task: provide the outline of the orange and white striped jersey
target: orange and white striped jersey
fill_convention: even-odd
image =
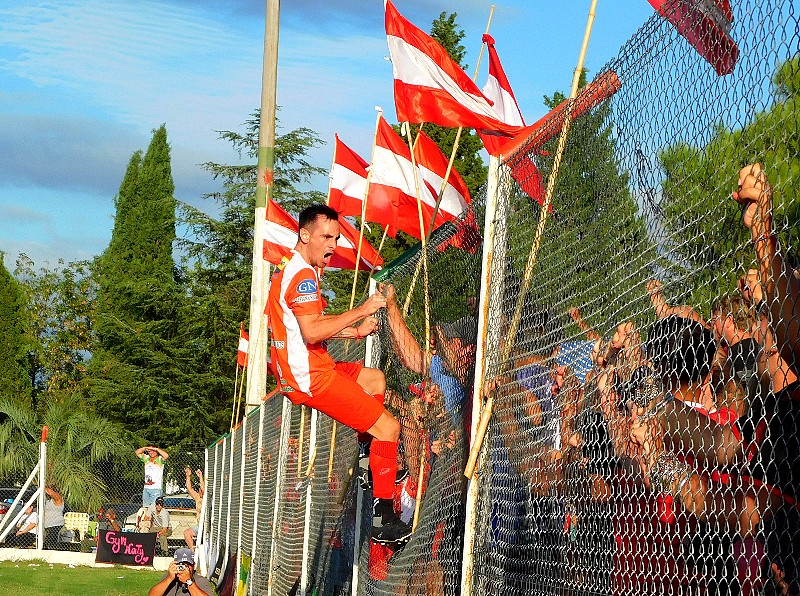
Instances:
[[[334,369],[335,363],[327,352],[324,342],[308,344],[303,337],[296,316],[322,314],[325,304],[321,294],[318,272],[294,249],[282,262],[271,280],[267,309],[274,359],[282,391],[286,393],[297,391],[313,396],[315,391],[322,391],[330,384],[331,376],[326,374]]]

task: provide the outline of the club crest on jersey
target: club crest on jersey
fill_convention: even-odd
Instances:
[[[315,280],[311,279],[305,279],[298,284],[296,289],[297,293],[302,294],[315,294],[317,291],[317,285]]]

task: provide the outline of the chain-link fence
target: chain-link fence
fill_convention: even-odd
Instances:
[[[800,513],[797,506],[800,337],[798,256],[800,163],[800,14],[791,0],[736,3],[730,36],[739,46],[734,73],[721,77],[662,16],[653,16],[597,76],[571,124],[549,211],[533,200],[553,170],[563,118],[555,113],[521,149],[499,166],[487,189],[462,218],[434,234],[425,259],[413,251],[375,277],[392,303],[366,356],[344,343],[329,346],[340,360],[364,358],[387,376],[386,405],[401,422],[400,467],[409,472],[395,488],[395,511],[416,528],[410,542],[395,552],[371,543],[371,494],[356,482],[358,454],[354,432],[275,396],[208,452],[209,488],[205,540],[213,576],[242,578],[250,593],[361,594],[799,594]],[[468,482],[463,475],[470,451],[480,455]]]

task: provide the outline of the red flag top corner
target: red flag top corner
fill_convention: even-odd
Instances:
[[[660,15],[671,23],[677,30],[704,59],[711,64],[719,76],[732,73],[740,53],[738,47],[730,34],[733,21],[733,15],[730,0],[647,0]]]

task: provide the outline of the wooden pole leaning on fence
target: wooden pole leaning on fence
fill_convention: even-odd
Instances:
[[[428,277],[427,236],[425,229],[419,181],[415,155],[416,141],[412,143],[410,124],[405,123],[407,137],[409,145],[414,176],[421,240],[421,261],[423,270],[424,304],[425,342],[423,365],[423,377],[427,378],[429,372],[430,342],[430,309]],[[416,528],[419,516],[422,493],[425,458],[420,456],[420,464],[415,509],[412,524],[412,533]],[[424,417],[427,417],[427,405],[426,403]],[[420,136],[418,131],[417,141]]]
[[[540,211],[538,224],[527,262],[521,290],[518,297],[510,327],[506,339],[501,361],[501,367],[505,367],[516,339],[525,298],[529,289],[552,199],[552,196],[566,144],[574,102],[577,95],[579,82],[582,71],[594,20],[597,0],[592,0],[580,54],[573,78],[572,85],[551,173],[549,177],[544,200]],[[468,479],[473,476],[491,416],[493,407],[493,396],[489,395],[481,414],[474,442],[471,448],[464,474]]]
[[[438,214],[453,166],[457,151],[460,144],[460,139],[463,131],[463,127],[459,127],[456,134],[448,163],[442,185],[438,194],[432,217],[427,230],[427,237],[429,238],[434,228],[436,219]],[[421,268],[421,261],[419,261],[415,270],[406,299],[404,303],[402,312],[404,317],[407,316],[411,300]],[[473,75],[473,81],[477,80],[484,50],[485,44],[482,42]],[[488,35],[496,6],[492,4],[485,32]]]

